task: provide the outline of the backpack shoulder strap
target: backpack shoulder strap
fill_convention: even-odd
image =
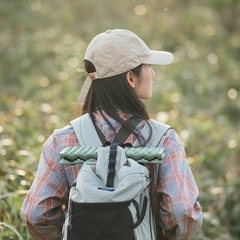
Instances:
[[[102,144],[101,140],[100,140],[97,132],[89,114],[87,113],[82,116],[77,118],[70,122],[76,134],[81,146],[86,147],[86,146],[97,147],[101,146]]]
[[[152,146],[156,147],[162,138],[165,133],[170,129],[172,128],[172,127],[166,124],[164,124],[153,119],[150,119],[148,122],[149,124],[146,123],[141,132],[142,135],[144,136],[148,136],[152,128],[152,135],[148,143],[147,143],[146,147],[152,147]],[[133,146],[137,146],[138,142],[139,141],[135,141],[133,145]]]
[[[81,146],[87,146],[98,147],[102,145],[102,143],[97,132],[95,127],[91,119],[89,114],[87,113],[80,117],[75,119],[74,120],[70,122],[76,134]],[[156,146],[159,142],[168,129],[172,128],[172,127],[166,124],[164,124],[152,119],[151,119],[147,122],[150,124],[145,124],[141,132],[143,136],[148,136],[151,130],[150,130],[152,127],[152,136],[148,143],[147,142],[147,147]],[[133,145],[133,146],[137,146],[139,141],[135,141]]]
[[[132,130],[126,127],[126,124],[128,124],[135,129],[135,127],[143,120],[137,117],[133,116],[126,120],[126,121],[119,130],[116,135],[112,142],[117,142],[124,143],[128,137],[132,132]],[[94,125],[99,136],[103,144],[106,142],[107,142],[104,135],[96,124],[94,122]]]
[[[98,147],[105,143],[106,142],[105,137],[101,131],[95,123],[93,123],[91,119],[89,114],[87,113],[82,116],[77,118],[70,122],[76,134],[81,146],[87,146]],[[127,129],[124,124],[120,129],[113,141],[118,143],[118,141],[123,143],[131,133],[129,129]],[[135,128],[142,120],[136,117],[132,117],[127,120],[129,124]]]

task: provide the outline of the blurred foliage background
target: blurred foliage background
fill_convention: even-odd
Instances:
[[[141,1],[81,0],[55,1],[38,0],[28,1],[0,0],[0,7],[0,163],[0,239],[29,239],[25,226],[20,217],[20,210],[23,199],[33,179],[37,166],[42,144],[55,128],[64,127],[76,114],[71,110],[76,104],[78,95],[85,76],[80,70],[85,49],[90,40],[97,34],[108,29],[123,28],[133,31],[146,41],[151,48],[173,52],[175,56],[174,64],[166,67],[153,67],[156,72],[152,99],[145,102],[152,117],[173,126],[181,137],[186,147],[187,159],[194,174],[200,190],[199,200],[205,213],[203,227],[193,239],[231,240],[240,239],[240,165],[240,92],[240,2],[236,0],[201,1],[175,0],[161,1],[155,0]]]

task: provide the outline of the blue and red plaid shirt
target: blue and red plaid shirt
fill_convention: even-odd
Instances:
[[[56,131],[48,138],[43,147],[37,172],[31,187],[24,201],[22,208],[22,215],[32,239],[37,240],[60,240],[62,227],[70,189],[79,172],[80,165],[59,165],[60,159],[59,155],[60,151],[66,147],[81,146],[72,127],[70,125]],[[149,170],[152,179],[151,190],[156,197],[159,193],[160,198],[156,198],[159,202],[152,207],[159,213],[159,224],[165,232],[169,239],[174,240],[182,239],[186,240],[191,238],[194,234],[202,225],[202,211],[197,199],[199,192],[195,180],[186,160],[185,151],[182,143],[179,137],[173,129],[169,129],[159,141],[158,147],[164,148],[165,156],[162,165],[153,164],[147,166]],[[96,123],[103,133],[108,141],[114,140],[115,134],[98,112],[95,115]],[[107,116],[109,120],[114,127],[116,132],[120,129],[121,125]],[[125,142],[135,142],[135,137],[132,133]],[[137,130],[141,130],[145,124],[144,120],[137,126]],[[130,115],[119,113],[123,119],[127,119]]]

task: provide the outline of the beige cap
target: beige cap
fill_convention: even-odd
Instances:
[[[163,51],[154,51],[149,49],[142,39],[135,34],[130,31],[122,29],[115,29],[113,30],[107,30],[106,32],[98,34],[90,43],[86,50],[84,59],[89,61],[95,66],[96,72],[88,74],[86,79],[81,90],[79,98],[79,104],[83,105],[86,96],[90,86],[93,80],[105,78],[121,74],[125,72],[129,71],[142,64],[163,65],[167,65],[172,63],[174,59],[173,55],[171,53]]]

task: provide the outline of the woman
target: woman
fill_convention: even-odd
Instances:
[[[126,141],[133,143],[137,138],[143,147],[151,137],[151,133],[147,136],[142,136],[140,132],[144,125],[148,124],[149,116],[146,108],[140,99],[149,99],[152,95],[152,80],[154,73],[150,65],[166,65],[172,63],[173,55],[167,52],[150,50],[142,40],[132,32],[121,29],[107,31],[96,36],[90,43],[85,53],[84,64],[87,76],[79,97],[79,102],[83,107],[83,114],[88,113],[104,135],[107,141],[112,141],[120,128],[130,116],[135,116],[144,120],[133,130],[131,125],[125,124],[126,128],[132,129],[132,133]],[[159,141],[158,146],[165,149],[165,156],[162,165],[155,165],[148,166],[152,182],[150,189],[153,203],[153,210],[157,220],[157,228],[160,235],[161,228],[168,239],[190,239],[201,226],[202,222],[202,213],[200,205],[197,201],[198,189],[191,171],[187,163],[183,145],[179,137],[173,129],[169,129]],[[61,239],[61,229],[68,200],[69,191],[77,175],[80,166],[60,166],[59,152],[66,147],[72,147],[80,145],[71,126],[70,125],[62,129],[56,130],[44,144],[36,176],[23,204],[22,211],[22,216],[33,239],[50,240]]]

